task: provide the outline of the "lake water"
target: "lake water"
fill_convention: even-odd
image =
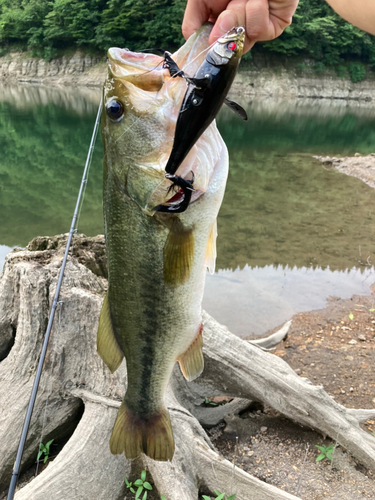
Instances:
[[[266,98],[246,103],[249,119],[246,124],[224,109],[218,119],[218,126],[228,146],[230,155],[230,171],[226,193],[218,222],[218,246],[217,272],[207,278],[204,306],[217,320],[225,324],[237,335],[261,334],[287,320],[296,312],[324,307],[328,296],[350,297],[354,293],[367,294],[374,278],[372,265],[375,261],[375,202],[373,190],[359,180],[323,168],[313,155],[346,155],[375,152],[375,110],[367,103],[346,103],[342,101],[279,101]],[[0,88],[0,268],[8,251],[15,246],[25,246],[34,236],[59,234],[69,230],[100,95],[97,89],[63,89],[22,85]],[[102,174],[101,169],[102,147],[98,139],[79,224],[79,231],[91,236],[103,232],[102,211]]]

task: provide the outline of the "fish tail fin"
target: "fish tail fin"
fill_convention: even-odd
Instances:
[[[174,453],[174,438],[169,415],[167,410],[164,406],[158,413],[148,417],[146,419],[137,414],[133,413],[123,401],[120,408],[115,422],[110,441],[110,450],[112,454],[120,454],[124,452],[127,459],[136,459],[142,452],[154,460],[163,461],[171,460]]]

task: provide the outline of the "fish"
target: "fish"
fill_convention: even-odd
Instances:
[[[103,175],[103,206],[108,268],[108,290],[101,309],[97,338],[97,351],[113,374],[126,357],[127,388],[116,418],[110,440],[110,450],[114,455],[123,453],[130,460],[143,453],[156,461],[172,460],[175,447],[170,417],[164,401],[164,395],[176,361],[188,382],[196,378],[203,372],[202,303],[206,269],[213,273],[216,256],[216,220],[223,197],[228,173],[228,152],[213,120],[196,141],[178,167],[178,173],[182,178],[194,175],[194,187],[188,208],[182,213],[165,213],[155,210],[156,206],[172,203],[170,189],[171,181],[165,177],[165,167],[171,154],[180,108],[186,92],[186,81],[181,78],[173,78],[167,68],[163,67],[163,57],[153,54],[137,53],[126,49],[112,48],[108,50],[108,74],[104,86],[101,130],[104,148]],[[172,57],[178,66],[194,75],[205,59],[211,26],[205,24]],[[244,47],[239,40],[239,52]]]

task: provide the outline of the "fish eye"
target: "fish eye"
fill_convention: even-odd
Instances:
[[[109,118],[113,121],[120,121],[124,114],[124,107],[122,103],[117,99],[111,99],[106,105],[106,111]]]
[[[236,50],[237,46],[238,45],[234,42],[229,42],[227,45],[227,49],[231,51],[232,51]]]

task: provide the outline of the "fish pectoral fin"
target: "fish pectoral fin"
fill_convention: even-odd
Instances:
[[[202,328],[199,333],[187,350],[187,351],[177,358],[178,363],[179,361],[180,368],[186,380],[191,381],[195,379],[200,376],[203,371],[204,367],[204,362],[202,349],[203,345]]]
[[[173,225],[169,233],[165,244],[163,253],[164,267],[164,278],[165,282],[174,286],[182,284],[189,278],[193,262],[194,254],[194,230],[183,228],[182,225],[177,223]]]
[[[217,221],[215,218],[209,237],[206,251],[205,264],[207,267],[210,274],[214,274],[215,269],[216,257],[217,254],[216,249],[217,227]]]
[[[100,356],[112,373],[116,371],[122,361],[124,354],[117,342],[113,329],[109,308],[108,293],[107,293],[103,303],[100,315],[97,337],[97,350]]]
[[[120,454],[124,452],[127,459],[136,459],[142,452],[154,460],[163,461],[172,460],[174,452],[174,438],[169,415],[166,408],[162,407],[158,413],[148,416],[144,416],[133,413],[123,401],[120,407],[114,426],[110,440],[110,450],[112,454]]]
[[[227,97],[224,102],[228,107],[245,121],[249,120],[248,119],[247,114],[244,108],[234,101],[230,100]]]

